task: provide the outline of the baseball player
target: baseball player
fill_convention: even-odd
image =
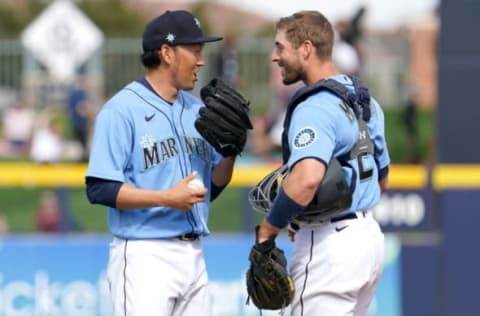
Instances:
[[[390,161],[384,135],[384,119],[382,110],[377,102],[363,90],[357,88],[363,85],[353,77],[338,73],[332,61],[332,49],[334,34],[331,24],[321,13],[314,11],[302,11],[280,19],[276,25],[275,46],[272,53],[272,61],[280,67],[283,83],[289,85],[301,80],[307,86],[296,92],[289,106],[285,120],[282,147],[285,162],[288,166],[289,171],[266,217],[262,222],[257,233],[257,242],[261,243],[276,235],[290,223],[290,232],[294,245],[290,266],[290,273],[295,285],[295,292],[292,304],[292,315],[327,315],[331,316],[350,315],[365,315],[383,271],[384,249],[384,237],[379,226],[372,216],[371,208],[378,203],[381,194],[388,186],[388,168]],[[338,159],[341,163],[343,172],[351,185],[351,196],[350,207],[327,218],[308,220],[307,209],[317,192],[332,158]],[[343,99],[330,91],[315,88],[324,79],[346,88],[348,98],[355,97],[354,108],[347,106]],[[363,108],[356,107],[363,104]]]
[[[222,157],[198,132],[193,125],[203,103],[186,91],[192,90],[198,78],[199,69],[205,64],[202,55],[203,43],[221,40],[221,37],[204,36],[198,19],[186,11],[167,11],[146,24],[142,39],[143,53],[140,59],[147,70],[145,77],[132,82],[124,87],[105,104],[97,116],[86,179],[88,199],[92,202],[108,206],[108,225],[113,237],[110,247],[107,275],[115,315],[145,316],[202,315],[211,315],[211,304],[207,289],[207,276],[200,238],[209,234],[207,224],[209,204],[230,181],[235,160],[234,156]]]

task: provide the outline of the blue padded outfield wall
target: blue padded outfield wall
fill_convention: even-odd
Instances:
[[[111,316],[112,312],[105,277],[105,269],[108,258],[109,236],[50,236],[30,235],[28,236],[11,236],[0,239],[0,316]],[[252,240],[252,235],[216,235],[203,239],[215,316],[227,316],[260,315],[253,305],[245,306],[246,296],[244,275],[248,265],[248,254]],[[370,312],[368,316],[400,316],[400,243],[394,236],[387,236],[387,248],[385,272]],[[279,246],[284,248],[288,256],[291,251],[292,243],[285,238],[278,238]],[[278,311],[263,312],[263,315],[278,315]]]
[[[441,0],[440,5],[440,36],[438,50],[439,61],[438,66],[439,80],[438,84],[439,104],[437,115],[437,125],[436,154],[438,163],[457,169],[464,183],[448,181],[440,193],[438,201],[439,211],[442,221],[442,247],[439,256],[441,264],[436,267],[441,273],[439,296],[441,304],[441,316],[472,315],[480,315],[480,301],[478,297],[480,292],[480,254],[477,243],[480,239],[480,177],[480,148],[479,144],[480,126],[479,122],[480,114],[478,86],[478,79],[480,75],[480,42],[468,34],[473,30],[479,30],[480,1],[464,0]]]

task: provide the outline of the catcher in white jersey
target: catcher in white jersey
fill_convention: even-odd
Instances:
[[[384,116],[379,104],[370,96],[365,85],[356,78],[338,73],[332,61],[332,49],[334,34],[331,24],[321,13],[314,11],[302,11],[280,19],[276,25],[275,47],[272,53],[272,61],[281,68],[283,83],[288,85],[302,80],[307,85],[295,94],[288,107],[284,125],[282,144],[284,166],[280,183],[272,186],[269,182],[277,176],[268,177],[254,192],[253,204],[265,208],[268,214],[257,231],[257,245],[271,239],[287,226],[294,244],[290,269],[295,288],[291,309],[293,316],[314,315],[342,316],[347,315],[365,315],[383,271],[384,259],[384,237],[378,224],[371,215],[371,208],[379,202],[381,192],[386,191],[388,184],[388,168],[390,161],[384,134]],[[260,202],[259,195],[267,199]],[[266,186],[268,192],[261,192]]]
[[[199,69],[205,64],[202,55],[203,43],[217,41],[220,37],[204,36],[198,20],[188,11],[167,11],[148,23],[143,34],[143,53],[141,60],[147,71],[145,76],[125,86],[105,104],[97,116],[86,179],[88,199],[92,202],[108,206],[108,225],[114,237],[110,247],[107,277],[116,316],[181,316],[212,315],[211,304],[207,289],[207,276],[200,238],[209,234],[207,224],[209,204],[230,181],[236,155],[242,151],[249,122],[246,105],[241,97],[227,99],[235,94],[229,93],[220,100],[230,100],[232,104],[239,100],[241,119],[215,98],[228,89],[217,81],[201,89],[204,103],[186,91],[193,89]],[[229,119],[235,123],[235,137],[229,134],[234,127],[220,120],[216,111],[234,116]],[[221,135],[226,135],[239,142],[231,146],[222,141]],[[214,128],[221,129],[217,136]],[[247,125],[238,124],[244,119]]]

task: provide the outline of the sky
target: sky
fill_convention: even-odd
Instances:
[[[387,30],[397,28],[411,21],[413,21],[429,14],[439,5],[440,0],[260,0],[243,0],[239,1],[223,0],[212,0],[212,2],[216,2],[235,7],[260,14],[270,19],[275,20],[282,16],[289,15],[299,10],[312,9],[318,10],[323,13],[326,17],[333,21],[338,19],[350,17],[362,4],[367,7],[367,11],[364,22],[365,27],[371,29],[380,29]]]

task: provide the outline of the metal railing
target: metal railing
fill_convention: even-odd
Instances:
[[[0,39],[0,109],[7,104],[12,95],[22,92],[34,90],[35,96],[31,97],[34,102],[50,104],[62,102],[62,93],[65,89],[57,84],[51,79],[43,66],[36,62],[34,58],[24,49],[18,40],[10,40]],[[142,76],[145,71],[139,60],[141,48],[141,40],[137,38],[129,38],[115,39],[106,39],[101,49],[86,62],[88,71],[93,78],[95,93],[102,98],[108,98],[124,85],[133,80]],[[398,104],[403,96],[403,85],[402,80],[405,76],[408,61],[405,51],[406,39],[398,38],[395,42],[397,47],[404,48],[392,51],[391,46],[392,39],[385,43],[380,39],[370,40],[369,44],[376,53],[368,54],[363,64],[362,76],[370,85],[372,92],[383,105]],[[246,37],[238,39],[236,48],[238,55],[240,81],[238,88],[251,100],[253,112],[262,112],[272,107],[273,96],[270,78],[271,72],[271,66],[270,55],[273,43],[271,38],[262,38]],[[207,65],[200,71],[200,80],[197,84],[194,93],[198,93],[198,88],[215,75],[215,57],[221,47],[219,43],[211,43],[205,46],[204,55]],[[386,58],[378,58],[379,53]],[[49,97],[53,100],[43,100]],[[44,91],[40,95],[38,91]]]

